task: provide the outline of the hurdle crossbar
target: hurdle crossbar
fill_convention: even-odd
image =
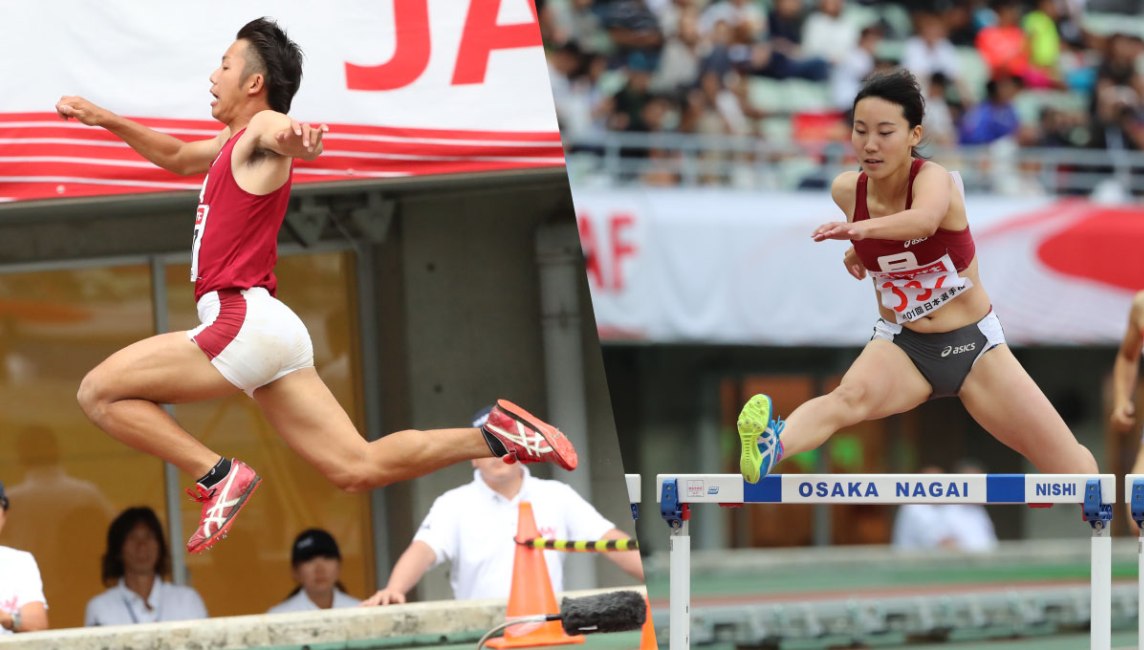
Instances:
[[[671,528],[669,547],[670,650],[688,650],[690,641],[690,546],[689,525],[691,504],[712,503],[731,506],[754,503],[853,504],[1026,504],[1030,505],[1081,504],[1085,520],[1092,526],[1091,565],[1090,649],[1111,650],[1111,539],[1109,526],[1116,497],[1116,483],[1114,475],[1030,474],[789,474],[765,476],[756,484],[749,484],[739,474],[659,474],[656,478],[656,491],[661,515]],[[1141,515],[1144,520],[1144,475],[1140,475]],[[1144,541],[1141,542],[1141,567],[1144,571]],[[630,492],[633,503],[640,495]]]

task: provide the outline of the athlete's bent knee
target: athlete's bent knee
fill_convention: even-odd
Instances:
[[[82,410],[92,422],[96,422],[106,409],[107,401],[102,397],[101,382],[97,371],[93,370],[85,375],[77,392],[77,400]]]
[[[841,384],[829,394],[829,398],[836,401],[845,413],[846,419],[855,422],[865,421],[870,410],[868,402],[868,392],[864,385],[852,382]]]

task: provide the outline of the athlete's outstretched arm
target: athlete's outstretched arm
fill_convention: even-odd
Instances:
[[[426,543],[420,540],[414,540],[399,558],[392,571],[386,587],[361,603],[362,606],[397,604],[405,603],[407,593],[419,582],[421,578],[432,566],[436,559],[436,551]]]
[[[1133,394],[1135,390],[1140,358],[1144,344],[1144,292],[1139,292],[1135,297],[1130,313],[1128,326],[1117,355],[1113,370],[1113,406],[1111,421],[1114,429],[1122,432],[1127,431],[1133,426],[1135,412]]]
[[[180,175],[189,175],[205,173],[229,136],[229,129],[225,129],[209,140],[186,142],[173,136],[156,131],[101,107],[81,97],[73,96],[63,96],[56,105],[57,112],[64,120],[74,118],[86,125],[102,127],[119,137],[137,152],[159,167]]]
[[[949,209],[952,193],[952,177],[943,167],[930,162],[924,166],[914,180],[912,208],[876,219],[869,219],[854,223],[831,222],[818,227],[812,234],[813,241],[823,241],[828,239],[855,240],[870,238],[904,241],[929,237],[936,232]]]
[[[323,150],[322,137],[329,129],[327,125],[313,126],[307,123],[300,123],[281,113],[269,110],[265,110],[254,115],[247,128],[247,133],[243,136],[252,138],[257,149],[272,151],[282,156],[312,160],[318,157]]]

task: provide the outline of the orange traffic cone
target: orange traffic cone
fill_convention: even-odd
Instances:
[[[646,620],[642,628],[640,646],[640,650],[658,650],[657,640],[654,625],[652,618],[652,613],[649,599],[645,593],[645,602],[647,606],[647,611]]]
[[[543,550],[516,544],[511,590],[506,613],[508,618],[543,614],[558,614],[560,610],[550,581]],[[511,648],[584,643],[584,636],[570,636],[565,633],[559,621],[551,621],[546,623],[513,625],[507,628],[504,637],[490,641],[487,645],[496,648]],[[539,537],[530,502],[521,501],[519,507],[517,538],[526,540]]]

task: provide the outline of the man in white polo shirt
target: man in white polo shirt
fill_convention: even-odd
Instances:
[[[475,470],[472,482],[444,493],[436,499],[412,542],[395,564],[387,586],[362,604],[367,605],[404,603],[406,595],[429,569],[444,562],[451,562],[450,582],[456,599],[508,598],[511,585],[519,505],[521,501],[531,502],[538,531],[544,538],[572,540],[627,539],[628,535],[619,530],[569,486],[558,481],[535,478],[522,464],[506,464],[498,458],[472,460]],[[628,573],[642,582],[644,573],[638,551],[606,553],[607,557]],[[545,559],[554,592],[562,592],[564,552],[545,551]],[[482,426],[486,409],[477,415],[474,426]]]
[[[48,620],[46,600],[43,593],[42,581],[36,561],[30,553],[0,545],[0,637],[16,633],[48,629]],[[0,533],[3,529],[9,504],[2,483],[0,483]]]

